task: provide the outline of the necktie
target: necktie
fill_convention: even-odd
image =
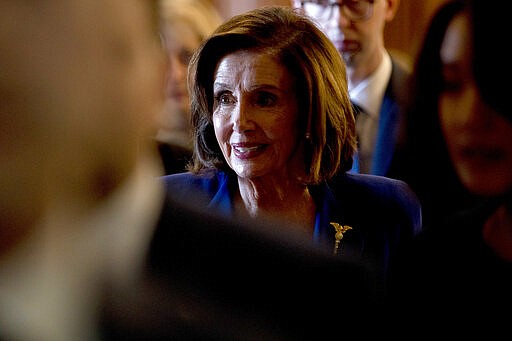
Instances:
[[[351,171],[357,173],[359,173],[366,168],[362,163],[361,156],[362,143],[363,137],[363,131],[366,119],[367,119],[367,115],[364,111],[361,106],[354,102],[352,104],[356,121],[356,132],[358,144],[358,149],[356,154],[354,157],[353,165]]]
[[[354,110],[354,115],[356,119],[356,121],[358,117],[361,112],[363,112],[362,108],[357,104],[354,102],[352,102],[353,112]]]

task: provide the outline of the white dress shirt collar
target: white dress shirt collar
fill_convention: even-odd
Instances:
[[[383,59],[375,71],[368,77],[359,83],[354,87],[350,82],[348,83],[349,93],[351,100],[358,105],[369,115],[375,119],[378,118],[383,97],[391,76],[392,66],[391,59],[389,53],[386,51],[383,55]]]

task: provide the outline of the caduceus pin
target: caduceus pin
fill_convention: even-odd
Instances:
[[[334,227],[335,231],[335,242],[333,254],[337,255],[341,240],[343,239],[344,235],[345,232],[352,229],[353,228],[345,224],[344,226],[339,224],[335,222],[330,222],[330,224]]]

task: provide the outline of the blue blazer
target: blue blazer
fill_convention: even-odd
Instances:
[[[415,195],[404,182],[384,177],[364,174],[354,174],[346,173],[338,176],[332,181],[308,187],[316,205],[316,222],[312,239],[315,245],[333,252],[335,243],[335,229],[330,222],[353,227],[344,234],[337,254],[375,264],[379,272],[385,275],[392,257],[397,249],[408,242],[421,230],[421,207]],[[176,200],[189,201],[192,196],[197,205],[216,212],[223,216],[234,218],[233,196],[238,189],[237,175],[232,172],[216,171],[212,170],[200,175],[195,175],[188,172],[162,176],[168,191]]]

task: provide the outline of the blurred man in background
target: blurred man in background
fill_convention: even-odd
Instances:
[[[392,54],[385,48],[384,30],[387,23],[393,20],[399,7],[400,0],[291,0],[292,6],[301,10],[314,19],[340,52],[346,64],[347,70],[349,94],[358,111],[356,126],[359,142],[359,148],[352,171],[380,175],[393,176],[390,172],[394,153],[399,143],[400,127],[403,113],[408,81],[411,71],[410,62],[400,54]]]

